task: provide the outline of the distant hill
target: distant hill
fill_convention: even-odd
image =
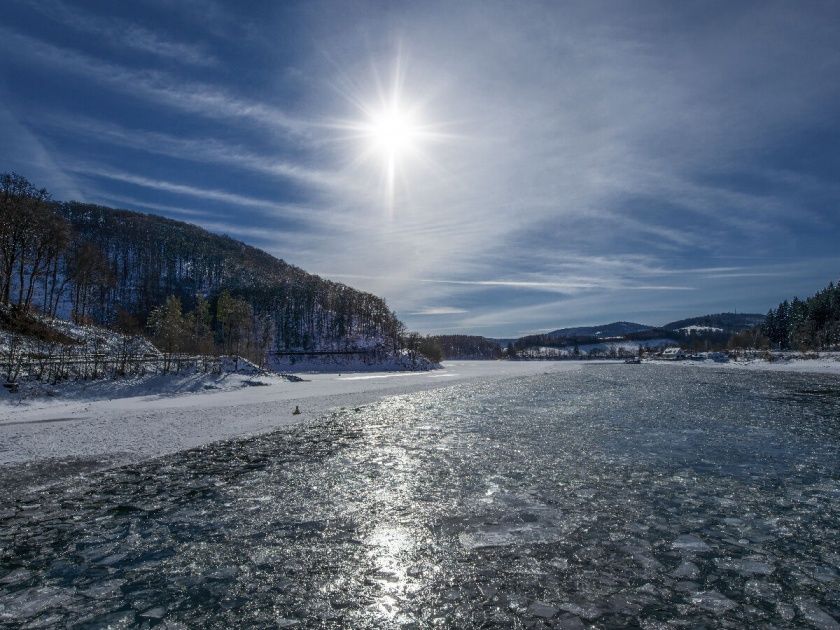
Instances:
[[[632,322],[621,321],[611,323],[598,326],[590,326],[567,328],[559,329],[548,333],[544,336],[551,338],[578,338],[591,337],[600,339],[614,337],[622,337],[629,334],[637,333],[649,330],[654,327]]]
[[[750,329],[762,324],[766,317],[760,314],[740,313],[719,313],[683,319],[671,322],[661,327],[667,330],[678,331],[693,334],[706,333],[725,333],[730,334]]]

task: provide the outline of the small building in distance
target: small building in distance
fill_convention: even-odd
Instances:
[[[662,353],[662,358],[666,360],[682,360],[686,358],[685,353],[682,348],[678,347],[670,347],[665,349]]]

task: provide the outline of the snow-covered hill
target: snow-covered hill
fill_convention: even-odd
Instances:
[[[651,329],[653,326],[624,321],[620,321],[596,326],[585,326],[559,329],[546,334],[547,336],[555,338],[591,337],[602,338],[608,338],[621,337],[629,334],[643,332]]]

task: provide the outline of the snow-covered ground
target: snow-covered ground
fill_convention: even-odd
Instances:
[[[114,356],[124,353],[141,355],[145,354],[158,355],[158,351],[150,342],[141,336],[126,336],[106,328],[90,325],[83,325],[60,319],[52,319],[32,312],[31,317],[64,337],[70,343],[54,344],[61,346],[64,351],[76,355],[95,353],[103,353]],[[21,351],[25,353],[44,352],[44,347],[52,344],[27,337],[22,337]],[[0,354],[8,353],[13,336],[9,331],[0,329]]]
[[[559,371],[583,369],[587,362],[445,361],[442,369],[422,372],[326,373],[301,375],[302,381],[287,380],[279,376],[231,374],[162,377],[155,382],[105,381],[90,385],[73,399],[29,399],[21,403],[7,395],[0,399],[0,478],[13,476],[38,481],[197,447],[218,440],[267,431],[297,421],[311,420],[334,408],[359,406],[387,396],[477,379],[498,379]],[[292,415],[297,405],[302,414]]]
[[[692,325],[679,328],[677,330],[687,334],[691,334],[711,332],[723,332],[723,329],[718,327],[698,325]]]
[[[840,376],[840,353],[820,353],[819,358],[795,358],[779,359],[771,362],[757,358],[745,360],[723,362],[716,362],[710,359],[702,361],[695,361],[691,360],[679,361],[645,360],[645,363],[670,365],[688,367],[704,367],[722,369],[739,369],[755,371],[793,372],[823,374],[832,374]]]

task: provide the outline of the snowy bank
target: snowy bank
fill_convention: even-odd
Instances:
[[[779,353],[771,355],[773,361],[757,356],[745,359],[722,362],[718,362],[711,359],[675,361],[645,360],[645,363],[663,365],[690,367],[704,367],[708,368],[759,371],[812,373],[817,374],[831,374],[840,376],[840,352],[823,352],[804,355],[798,355],[794,353]]]
[[[380,353],[357,352],[337,353],[300,353],[296,355],[271,355],[268,364],[269,369],[278,373],[331,373],[354,372],[411,371],[425,371],[439,369],[440,365],[432,362],[420,355],[413,355],[404,351],[396,355]]]

